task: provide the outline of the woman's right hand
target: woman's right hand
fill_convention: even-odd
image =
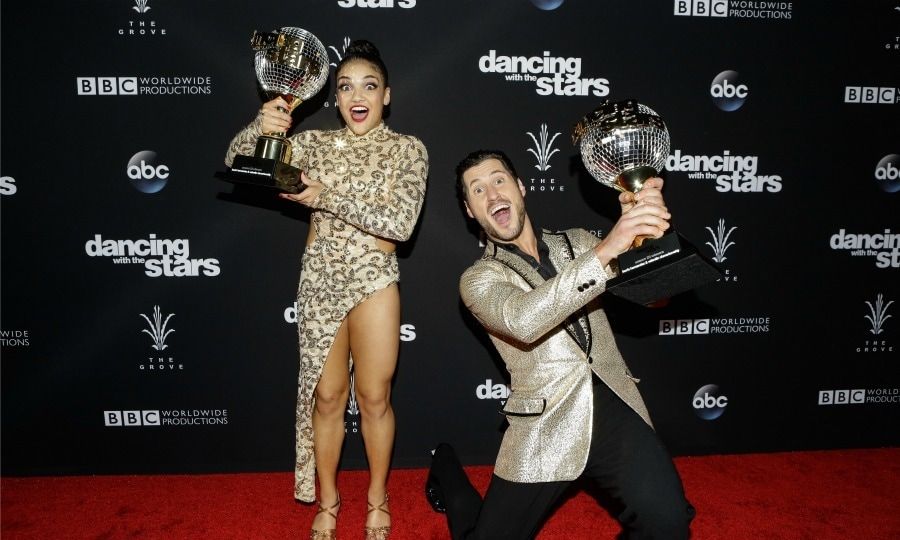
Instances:
[[[286,133],[290,128],[292,124],[292,116],[287,112],[289,109],[289,105],[283,98],[278,97],[263,104],[259,112],[260,126],[262,133]]]

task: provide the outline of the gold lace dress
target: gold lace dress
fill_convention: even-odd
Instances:
[[[311,227],[315,227],[315,239],[307,246],[303,256],[298,295],[298,328],[300,359],[296,424],[295,499],[307,502],[315,501],[315,465],[311,416],[315,390],[337,331],[350,310],[375,292],[399,281],[397,257],[377,247],[376,237],[397,241],[407,241],[415,227],[424,199],[429,159],[424,145],[415,137],[396,133],[383,124],[358,137],[347,128],[329,131],[309,130],[294,135],[290,138],[293,148],[292,165],[306,171],[309,178],[324,184],[322,191],[312,204]],[[230,166],[236,154],[253,155],[261,121],[257,119],[232,139],[225,161]]]

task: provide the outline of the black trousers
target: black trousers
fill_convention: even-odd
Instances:
[[[611,509],[623,528],[623,538],[672,540],[687,539],[689,535],[689,524],[694,515],[694,509],[685,498],[681,481],[669,455],[653,430],[629,407],[604,384],[595,379],[594,392],[594,418],[592,440],[587,465],[581,477],[589,479],[610,499]],[[454,540],[520,540],[535,538],[549,511],[571,482],[516,483],[494,476],[483,501],[468,479],[451,446],[440,445],[434,455],[431,474],[443,493],[451,535]]]

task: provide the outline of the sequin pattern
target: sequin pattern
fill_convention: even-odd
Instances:
[[[295,498],[309,503],[315,500],[315,465],[311,416],[315,391],[327,356],[341,323],[353,307],[375,292],[400,280],[396,254],[383,251],[376,243],[377,237],[398,241],[408,240],[415,226],[424,200],[429,157],[424,146],[416,137],[398,134],[382,124],[364,135],[357,136],[347,129],[328,131],[313,130],[301,132],[291,137],[293,148],[292,164],[306,171],[309,178],[322,183],[324,187],[312,204],[311,226],[315,228],[316,239],[307,246],[302,259],[298,298],[298,338],[300,354],[296,430]],[[258,119],[234,137],[226,157],[226,165],[238,154],[252,155],[260,132]]]
[[[573,229],[562,234],[545,231],[543,235],[558,275],[546,281],[522,258],[505,249],[499,249],[489,240],[483,257],[464,272],[460,282],[460,293],[464,303],[485,328],[509,371],[511,392],[503,409],[509,423],[499,451],[494,473],[508,481],[528,483],[573,480],[583,472],[590,446],[593,409],[592,378],[595,374],[652,427],[649,415],[632,376],[618,349],[610,326],[598,298],[613,270],[601,266],[591,249],[599,240],[585,230]],[[581,313],[578,323],[588,330],[590,349],[586,352],[566,328],[566,320],[574,313]]]

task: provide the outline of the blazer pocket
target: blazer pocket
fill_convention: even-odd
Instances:
[[[518,398],[510,397],[501,411],[501,413],[507,416],[522,417],[527,417],[540,416],[543,412],[546,406],[546,398]]]

